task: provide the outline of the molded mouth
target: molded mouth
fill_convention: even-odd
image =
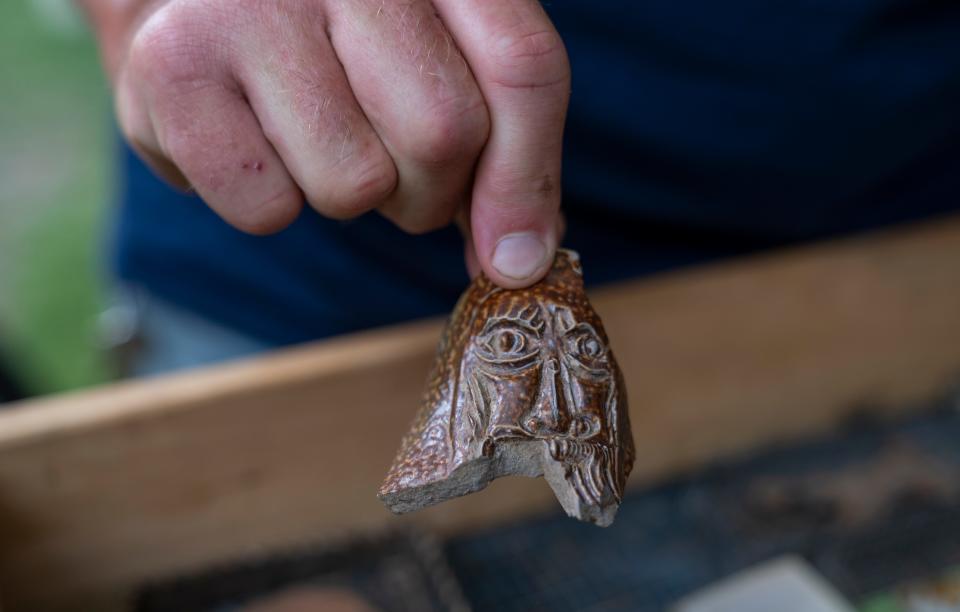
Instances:
[[[532,432],[525,428],[517,426],[499,425],[493,427],[487,439],[497,442],[513,440],[524,441],[542,440],[548,443],[553,440],[567,440],[573,442],[588,442],[600,433],[599,423],[590,426],[586,433],[579,434],[574,431],[577,427],[578,419],[573,419],[566,432],[556,433],[542,433]],[[602,442],[593,442],[593,443],[607,445]]]

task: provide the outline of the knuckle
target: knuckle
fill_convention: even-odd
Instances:
[[[539,175],[533,175],[526,172],[512,172],[505,169],[499,172],[485,184],[485,190],[488,194],[487,205],[505,218],[525,218],[530,215],[539,216],[542,211],[555,209],[559,206],[560,192],[556,175],[550,171]]]
[[[210,78],[213,46],[210,42],[210,38],[199,31],[198,20],[179,4],[172,3],[156,11],[139,28],[130,42],[127,64],[130,71],[155,86],[164,87],[193,83]]]
[[[386,153],[382,153],[367,155],[362,161],[352,164],[350,171],[341,176],[328,175],[327,179],[330,183],[317,185],[309,191],[308,197],[312,205],[322,214],[335,219],[350,219],[379,207],[395,189],[397,181],[396,171],[391,160]]]
[[[475,158],[486,143],[490,127],[489,113],[481,96],[477,95],[468,97],[457,97],[442,101],[425,110],[418,119],[410,123],[410,136],[406,139],[408,148],[406,152],[414,161],[427,166],[441,166],[455,161]]]
[[[492,45],[490,68],[495,82],[503,86],[513,88],[536,88],[565,85],[569,88],[570,74],[569,60],[562,39],[554,29],[534,31],[522,31],[503,36]]]

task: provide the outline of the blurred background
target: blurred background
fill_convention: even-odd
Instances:
[[[0,76],[3,104],[0,108],[0,354],[15,381],[30,395],[66,390],[105,381],[110,370],[98,346],[96,321],[104,302],[105,279],[102,275],[106,213],[111,201],[111,104],[93,39],[72,3],[60,0],[10,0],[0,4]]]

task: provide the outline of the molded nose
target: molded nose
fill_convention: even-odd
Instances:
[[[535,435],[554,435],[565,434],[569,427],[570,419],[569,408],[566,403],[560,369],[556,358],[550,358],[544,362],[542,367],[539,387],[537,397],[532,409],[528,414],[524,424],[526,430]]]

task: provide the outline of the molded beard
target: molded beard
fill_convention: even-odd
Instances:
[[[497,440],[487,438],[456,464],[456,468],[443,479],[433,480],[394,491],[380,493],[380,498],[395,512],[406,512],[483,489],[493,479],[511,475],[533,477],[543,476],[567,515],[604,527],[612,524],[623,493],[623,483],[617,483],[619,455],[617,449],[601,443],[561,439],[542,439],[523,437],[513,437]]]
[[[484,445],[485,457],[467,463],[482,468],[484,485],[491,479],[508,475],[543,476],[567,515],[605,527],[612,524],[623,494],[623,483],[617,481],[619,455],[616,449],[603,443],[565,439],[510,438],[496,441],[488,440]]]
[[[615,475],[617,471],[617,450],[601,443],[563,439],[551,439],[547,443],[551,459],[562,464],[564,471],[564,477],[574,489],[581,503],[586,504],[601,505],[611,497],[619,504],[622,499],[622,484],[617,482]]]

